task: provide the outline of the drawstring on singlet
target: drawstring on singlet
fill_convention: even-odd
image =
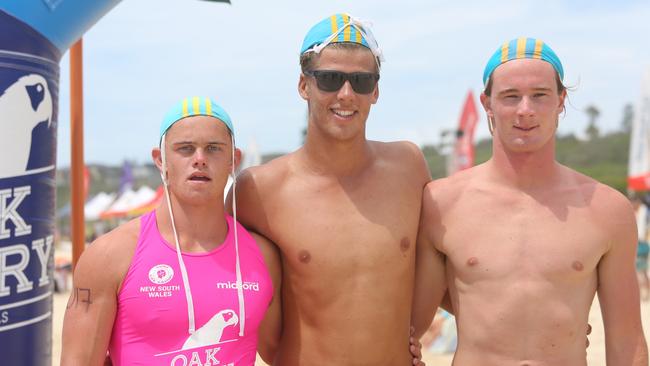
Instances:
[[[236,199],[236,186],[235,163],[234,154],[235,156],[235,146],[234,137],[231,133],[231,147],[232,145],[231,164],[232,168],[231,172],[233,180],[232,185],[232,202],[234,234],[236,257],[236,275],[239,310],[239,336],[244,337],[245,315],[245,310],[243,292],[243,286],[240,263],[240,259],[238,243],[237,222]]]
[[[162,168],[161,177],[165,193],[174,236],[175,244],[187,302],[188,320],[189,326],[188,331],[190,335],[194,334],[196,330],[195,321],[194,308],[188,276],[185,264],[181,254],[180,243],[177,232],[171,203],[166,175],[167,170],[165,152],[165,136],[163,136],[161,143],[161,152]],[[239,309],[239,336],[244,337],[245,315],[245,307],[243,293],[243,286],[240,263],[237,228],[236,199],[236,186],[235,163],[234,155],[235,151],[234,137],[231,133],[232,150],[231,159],[232,166],[231,173],[233,180],[232,186],[233,196],[232,204],[233,208],[233,224],[235,246],[236,258],[236,281]]]

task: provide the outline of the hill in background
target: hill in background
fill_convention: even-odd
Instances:
[[[577,139],[574,135],[558,136],[556,142],[556,158],[560,163],[578,171],[614,188],[625,194],[627,190],[627,174],[630,137],[629,133],[617,131],[601,136],[595,136],[588,140]],[[433,178],[440,178],[445,176],[445,157],[439,153],[441,148],[431,145],[421,147],[428,164]],[[490,138],[477,142],[475,149],[475,164],[477,165],[486,161],[491,157],[492,142]]]
[[[629,142],[630,138],[629,133],[617,131],[601,136],[594,136],[588,140],[577,139],[574,135],[558,136],[556,143],[556,157],[559,162],[614,188],[625,194],[626,188]],[[118,192],[122,175],[122,167],[96,164],[89,164],[90,187],[89,198],[100,192]],[[132,165],[131,171],[134,190],[144,185],[156,189],[161,182],[158,170],[153,164]],[[440,178],[445,176],[445,157],[440,152],[440,148],[433,145],[424,145],[422,150],[433,178]],[[56,175],[57,187],[57,208],[64,207],[70,200],[70,189],[69,168],[59,168]],[[476,165],[482,163],[491,158],[491,139],[485,139],[477,142],[475,154]],[[262,162],[284,155],[281,153],[263,155]]]

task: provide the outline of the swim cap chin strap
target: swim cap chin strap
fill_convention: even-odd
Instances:
[[[189,326],[188,331],[190,335],[194,334],[196,330],[194,308],[189,280],[185,264],[182,256],[178,234],[176,228],[170,196],[168,187],[166,157],[165,148],[166,132],[161,138],[161,152],[162,168],[161,175],[173,231],[177,256],[180,268],[187,302],[188,320]],[[244,337],[245,317],[245,309],[239,251],[238,240],[236,201],[236,186],[235,163],[235,144],[234,137],[231,133],[231,173],[233,180],[232,186],[233,196],[232,206],[233,212],[233,227],[229,229],[234,231],[234,236],[236,256],[236,277],[239,311],[239,336]]]

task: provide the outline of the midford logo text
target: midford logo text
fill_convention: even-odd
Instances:
[[[150,269],[149,274],[149,278],[153,283],[158,284],[164,284],[168,282],[173,278],[174,272],[170,266],[166,264],[158,264]]]
[[[238,287],[237,283],[233,281],[234,282],[223,282],[217,283],[217,288],[220,289],[238,289]],[[259,283],[257,282],[244,282],[242,287],[244,291],[245,290],[259,291]]]

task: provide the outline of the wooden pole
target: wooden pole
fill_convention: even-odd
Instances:
[[[70,102],[71,130],[71,220],[72,250],[72,264],[74,269],[79,258],[85,247],[85,228],[84,205],[85,194],[84,189],[84,159],[83,136],[83,54],[82,39],[80,39],[70,48]]]

